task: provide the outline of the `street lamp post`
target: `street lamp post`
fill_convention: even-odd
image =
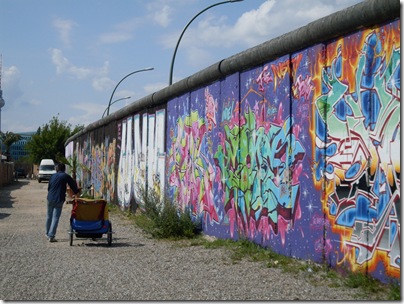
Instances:
[[[184,28],[177,42],[172,59],[170,70],[169,85],[173,84],[172,83],[173,73],[173,68],[176,55],[178,47],[182,38],[182,37],[184,34],[189,25],[200,15],[204,12],[211,8],[222,4],[236,2],[240,2],[244,0],[227,0],[229,1],[225,1],[214,4],[207,7],[194,16],[187,24]]]
[[[146,71],[152,70],[155,68],[151,67],[147,67],[149,68],[146,68],[132,72],[133,73],[130,73],[121,79],[115,87],[111,95],[107,109],[107,117],[109,114],[109,112],[113,96],[117,88],[122,81],[131,75],[136,73]]]
[[[131,96],[126,96],[128,97],[124,97],[116,100],[110,103],[112,104],[108,105],[110,106],[117,102],[121,100],[123,100],[131,98]],[[104,111],[102,117],[103,119],[108,109],[108,106]]]

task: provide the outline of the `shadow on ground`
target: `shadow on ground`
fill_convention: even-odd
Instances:
[[[112,246],[108,246],[107,241],[107,240],[103,238],[99,239],[93,240],[90,238],[74,238],[73,241],[73,246],[77,246],[96,247],[142,247],[146,245],[141,243],[126,242],[121,238],[113,238],[111,245]]]
[[[10,215],[10,214],[1,212],[3,208],[12,208],[13,203],[15,198],[11,197],[11,192],[20,188],[28,184],[30,180],[19,180],[17,181],[13,181],[13,183],[2,187],[0,187],[0,219],[4,218]]]

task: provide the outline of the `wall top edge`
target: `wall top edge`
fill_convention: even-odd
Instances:
[[[93,130],[125,117],[136,111],[161,105],[174,98],[235,73],[249,69],[287,54],[293,53],[314,44],[323,43],[357,30],[400,18],[400,0],[365,0],[360,3],[312,22],[302,27],[239,53],[227,58],[175,83],[136,101],[106,117],[92,123],[79,132],[67,139],[66,144],[83,135]]]

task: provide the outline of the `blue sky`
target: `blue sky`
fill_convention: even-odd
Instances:
[[[132,98],[116,102],[111,108],[111,113],[136,100],[168,86],[170,67],[175,46],[183,28],[198,12],[211,5],[222,1],[200,0],[0,0],[0,53],[2,57],[1,85],[5,105],[1,110],[1,131],[22,132],[35,131],[56,116],[72,125],[87,125],[101,118],[107,106],[113,90],[119,81],[129,73],[153,66],[154,70],[133,74],[120,83],[113,97],[113,101],[128,96]],[[173,73],[173,82],[183,79],[214,63],[300,27],[320,18],[360,2],[356,0],[244,0],[243,2],[227,3],[213,7],[196,18],[187,29],[177,51]]]

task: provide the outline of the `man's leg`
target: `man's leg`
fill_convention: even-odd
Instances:
[[[54,209],[53,205],[49,202],[47,202],[47,213],[45,229],[46,229],[46,235],[49,239],[50,226],[51,228],[53,213],[53,209]]]
[[[62,209],[62,207],[54,207],[53,210],[52,216],[52,220],[49,231],[48,236],[50,238],[51,242],[55,237],[58,225],[59,219],[61,215]]]

